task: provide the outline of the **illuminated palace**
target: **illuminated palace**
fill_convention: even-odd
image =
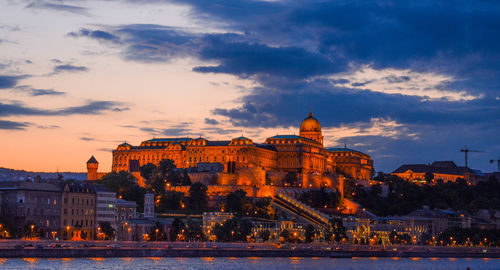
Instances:
[[[320,122],[311,113],[302,121],[299,135],[277,135],[266,139],[265,143],[256,143],[245,137],[240,137],[225,141],[213,141],[202,138],[156,138],[142,142],[139,146],[134,146],[127,143],[120,144],[113,152],[112,172],[127,171],[131,172],[139,178],[138,167],[151,163],[158,165],[161,160],[168,159],[173,160],[177,168],[191,168],[190,171],[202,172],[216,170],[219,174],[219,184],[236,185],[281,185],[285,175],[290,172],[296,172],[298,176],[297,186],[307,187],[330,186],[334,175],[338,175],[357,180],[370,180],[373,168],[373,162],[369,155],[347,148],[324,148]],[[102,174],[97,174],[97,162],[94,158],[87,163],[89,171],[89,180],[100,178]],[[239,178],[230,177],[239,174]]]

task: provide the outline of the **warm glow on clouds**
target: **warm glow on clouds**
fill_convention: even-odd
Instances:
[[[358,89],[368,89],[373,91],[391,94],[398,94],[415,96],[419,96],[426,99],[446,99],[452,101],[471,100],[481,97],[472,95],[464,91],[453,91],[446,89],[446,85],[456,80],[454,77],[447,75],[430,72],[417,72],[410,69],[399,69],[389,68],[378,70],[366,65],[348,73],[330,76],[332,85]]]
[[[377,169],[389,170],[404,162],[462,159],[457,149],[465,144],[494,153],[500,153],[498,141],[500,106],[498,91],[500,83],[498,28],[499,6],[462,2],[451,5],[435,5],[433,1],[419,1],[418,8],[413,2],[397,1],[389,5],[372,1],[211,1],[125,1],[91,0],[67,1],[54,0],[34,1],[2,1],[0,15],[0,167],[44,171],[85,171],[85,162],[94,153],[103,172],[111,169],[111,150],[125,140],[134,145],[153,137],[203,137],[213,140],[226,140],[243,135],[258,143],[277,134],[298,134],[300,123],[310,109],[321,123],[326,146],[346,146],[372,154]],[[490,155],[483,155],[471,164],[488,171]]]

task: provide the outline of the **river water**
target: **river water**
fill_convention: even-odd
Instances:
[[[267,270],[280,269],[353,269],[385,269],[394,270],[398,269],[417,270],[442,270],[467,269],[468,266],[471,270],[486,269],[493,269],[500,270],[500,259],[459,259],[437,258],[355,258],[351,259],[311,258],[260,258],[253,258],[93,258],[61,259],[36,259],[32,258],[18,259],[0,259],[0,269],[69,269],[73,270],[88,269],[115,269],[124,270],[131,269],[135,270],[150,269],[215,269],[219,270],[232,269],[263,269]]]

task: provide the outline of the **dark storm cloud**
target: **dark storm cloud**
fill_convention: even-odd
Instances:
[[[58,65],[53,68],[53,73],[55,74],[63,72],[83,72],[88,71],[88,68],[84,66],[77,66],[69,64],[65,64],[61,65]]]
[[[17,85],[18,81],[24,78],[26,78],[26,76],[16,76],[0,75],[0,89],[4,89],[11,88]]]
[[[25,8],[34,9],[43,9],[59,11],[67,12],[75,14],[84,15],[88,15],[88,11],[86,8],[78,6],[59,3],[54,3],[47,1],[42,1],[38,0],[32,2],[28,4]]]
[[[218,108],[213,111],[214,114],[228,117],[234,125],[254,127],[297,126],[310,107],[317,116],[322,120],[322,125],[326,127],[362,121],[368,122],[372,118],[389,118],[404,124],[421,123],[440,125],[445,125],[449,123],[471,123],[494,119],[496,114],[500,114],[500,101],[488,97],[471,101],[451,102],[444,100],[435,100],[423,101],[420,97],[381,93],[364,90],[331,87],[326,83],[317,81],[312,83],[303,91],[285,93],[265,88],[255,89],[253,93],[242,98],[242,106],[230,109],[224,109]]]
[[[120,41],[119,37],[108,32],[100,30],[94,30],[86,28],[82,28],[77,32],[72,32],[68,33],[68,36],[75,37],[88,37],[96,39],[102,41],[118,42]]]
[[[23,103],[18,102],[4,103],[0,103],[0,116],[24,116],[28,115],[35,116],[60,116],[80,114],[86,115],[101,114],[107,111],[112,111],[115,109],[123,106],[123,104],[118,102],[106,101],[91,101],[86,104],[79,106],[68,107],[60,109],[48,110],[50,109],[43,109],[25,106]]]
[[[30,126],[31,124],[27,122],[20,122],[4,120],[0,120],[0,130],[23,130]]]
[[[253,80],[260,86],[248,89],[240,100],[241,105],[233,108],[214,108],[213,114],[227,117],[233,125],[248,127],[282,127],[297,126],[311,106],[325,128],[361,122],[368,123],[374,117],[392,120],[412,128],[419,136],[405,139],[415,160],[421,157],[418,151],[428,150],[429,159],[455,155],[456,144],[462,145],[481,137],[500,133],[500,46],[500,4],[490,1],[433,1],[429,0],[409,1],[319,1],[185,0],[176,2],[191,5],[191,16],[208,24],[219,26],[233,33],[219,34],[198,33],[194,34],[178,29],[156,25],[124,25],[107,29],[111,35],[119,37],[123,50],[123,56],[128,60],[146,62],[164,62],[181,57],[192,57],[209,62],[192,69],[197,72],[225,73]],[[326,75],[347,73],[366,65],[379,69],[392,68],[445,75],[454,79],[436,87],[448,91],[462,92],[479,97],[475,100],[459,101],[374,92],[370,89],[362,90],[336,87],[335,84],[349,84],[348,80],[340,78],[329,82],[319,77]],[[365,140],[370,154],[386,156],[380,153],[402,153],[406,143],[385,136],[377,137],[357,137]],[[390,75],[382,79],[388,83],[401,84],[414,82],[411,77]],[[494,148],[498,141],[488,140],[484,147]],[[352,82],[353,87],[368,86],[367,82]],[[187,131],[181,128],[170,132],[180,134]],[[441,150],[429,151],[438,144]],[[389,161],[382,166],[387,170]]]
[[[252,75],[279,76],[303,79],[312,76],[330,74],[344,69],[345,63],[333,63],[326,57],[317,53],[310,52],[302,48],[294,47],[272,47],[262,44],[258,44],[234,40],[233,36],[223,35],[207,35],[201,40],[203,45],[201,49],[198,53],[200,58],[204,60],[212,60],[219,61],[221,65],[195,67],[193,71],[202,72],[225,73],[246,77]]]

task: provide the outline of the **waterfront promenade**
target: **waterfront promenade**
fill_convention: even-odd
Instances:
[[[302,244],[290,244],[282,245],[266,243],[228,243],[206,242],[121,242],[99,241],[76,242],[72,241],[0,241],[0,258],[23,258],[27,257],[40,258],[66,258],[89,257],[325,257],[342,258],[365,257],[411,257],[434,258],[500,258],[500,248],[484,247],[441,247],[419,246],[374,246],[350,245]]]

